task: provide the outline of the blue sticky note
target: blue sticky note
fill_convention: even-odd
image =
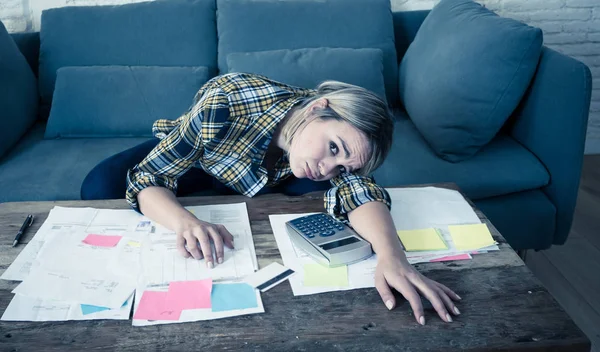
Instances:
[[[103,311],[108,310],[111,308],[98,306],[93,305],[81,304],[81,308],[83,315],[85,315]]]
[[[107,310],[110,310],[111,308],[99,306],[83,304],[79,305],[81,306],[82,314],[85,315],[99,312]],[[127,306],[128,300],[126,300],[121,307]]]
[[[212,311],[216,312],[241,309],[258,307],[256,296],[255,289],[246,283],[233,283],[231,284],[213,284],[212,288],[211,297]]]

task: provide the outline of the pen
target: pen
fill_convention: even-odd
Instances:
[[[23,224],[17,234],[13,242],[12,248],[13,247],[15,247],[18,243],[20,239],[24,233],[27,228],[28,227],[32,225],[34,216],[30,214],[30,215],[27,216]]]

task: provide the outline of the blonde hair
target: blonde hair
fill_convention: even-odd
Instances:
[[[315,95],[303,101],[282,128],[281,133],[286,144],[290,146],[295,134],[309,122],[317,118],[325,120],[330,119],[347,122],[365,134],[368,139],[371,156],[360,170],[355,171],[358,175],[368,176],[382,164],[391,148],[393,129],[392,115],[386,103],[378,96],[365,88],[337,81],[328,80],[323,82],[317,86]],[[327,108],[313,110],[312,115],[309,111],[311,104],[322,97],[328,100]]]

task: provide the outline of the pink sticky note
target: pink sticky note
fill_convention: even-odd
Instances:
[[[468,255],[470,254],[458,254],[460,255],[455,255],[447,256],[431,260],[429,261],[432,262],[452,261],[457,260],[468,260],[472,258]]]
[[[144,291],[137,309],[133,317],[134,319],[153,320],[179,320],[181,311],[168,306],[168,299],[167,301],[168,292],[150,291]]]
[[[188,309],[211,308],[211,301],[212,279],[209,278],[204,280],[182,281],[170,282],[167,300],[168,306],[178,310]]]
[[[88,234],[88,235],[82,242],[90,245],[102,247],[112,247],[116,246],[122,237],[123,236],[109,235]]]

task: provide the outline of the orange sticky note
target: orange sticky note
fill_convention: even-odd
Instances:
[[[90,245],[102,247],[115,247],[123,236],[109,235],[88,234],[88,235],[82,242]]]
[[[211,301],[212,279],[210,278],[205,280],[181,281],[170,282],[167,300],[167,303],[170,308],[181,310],[190,309],[211,308]]]
[[[137,309],[133,317],[134,319],[153,320],[179,320],[181,314],[181,310],[173,309],[173,307],[169,307],[167,296],[168,296],[169,292],[153,291],[144,291]]]

